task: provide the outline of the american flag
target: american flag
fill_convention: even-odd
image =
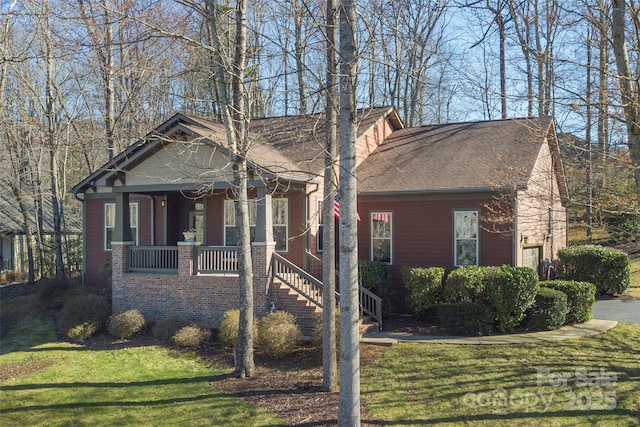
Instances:
[[[334,198],[334,215],[336,219],[340,219],[340,204],[339,199],[337,194]],[[361,221],[361,219],[358,213],[356,211],[356,216],[358,221]]]

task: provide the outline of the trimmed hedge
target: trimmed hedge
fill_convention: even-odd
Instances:
[[[491,309],[487,306],[481,303],[463,302],[461,303],[443,303],[438,305],[438,315],[441,325],[445,327],[449,332],[455,335],[469,335],[488,334],[493,331],[494,315]]]
[[[567,307],[566,324],[581,323],[587,321],[592,317],[592,307],[595,301],[596,287],[592,283],[586,282],[557,280],[553,281],[540,282],[542,286],[560,291],[567,295]]]
[[[487,267],[473,266],[468,267],[460,267],[450,272],[445,281],[443,291],[443,300],[446,302],[480,302],[485,299],[483,294],[484,286],[483,282]]]
[[[484,289],[489,306],[494,310],[498,323],[497,328],[503,332],[512,332],[520,323],[525,315],[525,311],[530,307],[534,300],[539,286],[537,272],[527,267],[514,267],[505,265],[500,267],[491,267],[486,269]]]
[[[386,263],[379,261],[359,260],[359,283],[364,287],[379,296],[384,300],[383,309],[386,313],[392,309],[395,292],[390,275],[390,265]]]
[[[442,290],[442,284],[445,271],[443,267],[429,267],[425,268],[419,267],[402,267],[402,278],[404,286],[408,289],[407,304],[416,318],[422,318],[426,315],[428,310],[432,307],[439,301]]]
[[[537,291],[534,302],[526,311],[525,322],[530,329],[537,330],[552,330],[557,329],[565,323],[567,312],[567,295],[562,291],[544,287],[540,287]]]
[[[595,283],[598,294],[620,294],[626,291],[630,284],[630,263],[628,254],[616,249],[595,245],[580,245],[567,247],[559,250],[558,254],[560,262],[560,278],[565,280]]]

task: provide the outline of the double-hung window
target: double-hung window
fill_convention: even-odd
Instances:
[[[284,198],[272,198],[272,214],[273,236],[276,243],[276,251],[285,252],[288,250],[288,199]],[[236,246],[238,241],[238,236],[236,224],[234,200],[225,200],[224,207],[224,235],[225,239],[224,242],[225,246]],[[257,210],[257,204],[255,199],[249,201],[249,215],[250,237],[252,243],[255,239],[255,234]]]
[[[454,266],[465,266],[478,265],[479,251],[479,244],[478,240],[479,232],[479,214],[477,210],[456,210],[454,213]]]
[[[379,261],[391,264],[392,262],[393,236],[392,221],[393,217],[392,212],[371,212],[371,260],[375,261]]]
[[[115,229],[116,215],[116,204],[112,202],[107,202],[104,206],[104,248],[108,251],[112,249],[111,243],[113,238],[113,234]],[[130,226],[132,239],[137,246],[138,244],[138,202],[130,202],[129,204]]]

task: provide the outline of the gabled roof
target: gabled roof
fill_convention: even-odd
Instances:
[[[485,191],[500,188],[525,187],[542,146],[548,140],[553,152],[557,152],[554,124],[551,117],[539,118],[515,119],[433,125],[396,130],[358,167],[359,190],[360,194],[431,192]],[[567,193],[562,180],[561,192]]]
[[[24,234],[25,230],[22,213],[19,208],[18,203],[14,196],[9,192],[4,191],[0,193],[0,234]],[[51,198],[45,196],[42,200],[42,220],[43,232],[47,234],[53,233],[53,211]],[[79,234],[82,230],[81,223],[75,215],[66,215],[64,225],[69,233]],[[35,211],[33,198],[25,195],[26,205],[31,209],[28,214],[34,231],[38,216]]]
[[[324,161],[324,149],[326,134],[324,114],[310,114],[308,115],[277,117],[251,120],[248,135],[250,146],[248,158],[252,166],[274,176],[292,180],[307,181],[322,173]],[[220,123],[178,113],[163,123],[145,137],[133,144],[75,186],[71,191],[75,193],[84,191],[99,179],[114,179],[124,171],[130,170],[161,148],[172,136],[180,133],[227,150],[227,140],[224,126]],[[392,107],[358,110],[359,127],[358,131],[359,137],[381,120],[388,118],[397,129],[403,126]]]

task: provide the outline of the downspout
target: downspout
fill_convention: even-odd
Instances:
[[[86,285],[85,281],[86,267],[86,234],[86,207],[85,198],[80,197],[78,192],[73,192],[74,198],[82,204],[82,264],[81,285],[83,289]]]

